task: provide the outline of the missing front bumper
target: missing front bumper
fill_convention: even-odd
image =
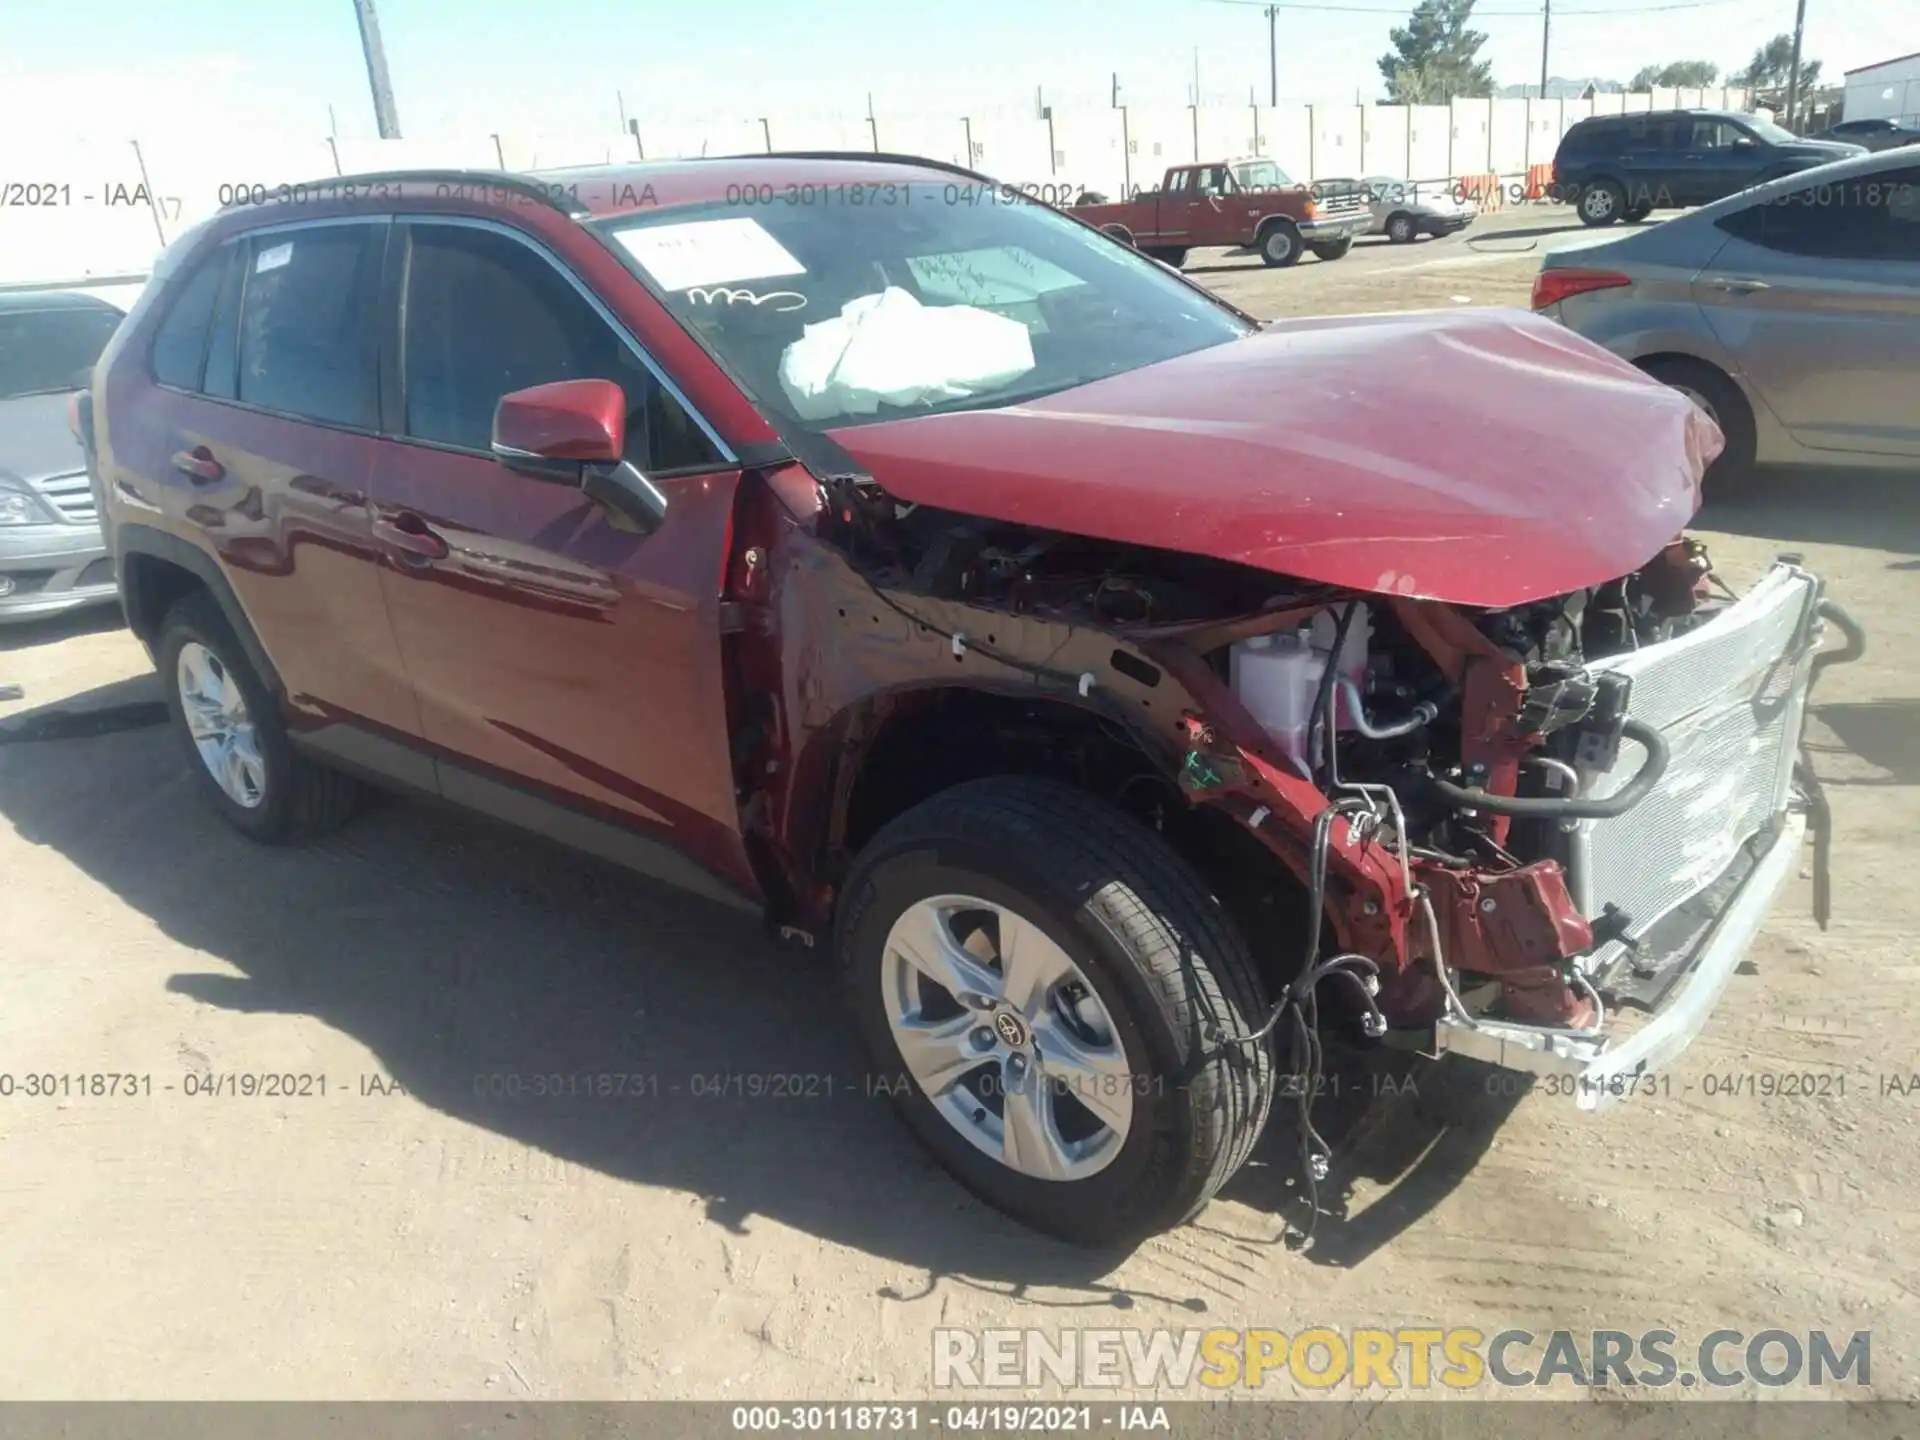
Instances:
[[[1610,1036],[1580,1038],[1482,1022],[1443,1019],[1436,1027],[1436,1051],[1459,1054],[1512,1070],[1574,1077],[1579,1108],[1591,1110],[1633,1090],[1632,1080],[1667,1063],[1682,1052],[1701,1032],[1795,865],[1806,833],[1805,816],[1795,811],[1788,813],[1726,909],[1702,940],[1680,977],[1668,990],[1660,1008],[1635,1032],[1616,1043]]]

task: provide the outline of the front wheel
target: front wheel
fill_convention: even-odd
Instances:
[[[1353,236],[1345,236],[1338,240],[1310,246],[1315,256],[1323,261],[1336,261],[1348,254],[1353,245]]]
[[[1275,1084],[1269,1045],[1234,1042],[1265,1019],[1265,995],[1244,941],[1195,873],[1156,835],[1105,802],[1055,782],[999,776],[954,787],[894,820],[862,852],[842,894],[835,944],[874,1075],[917,1137],[955,1178],[987,1203],[1054,1237],[1093,1247],[1130,1243],[1190,1218],[1245,1161],[1267,1118]]]
[[[1386,233],[1390,243],[1397,244],[1410,244],[1418,237],[1418,228],[1414,218],[1409,214],[1402,212],[1396,212],[1389,217],[1386,227]]]
[[[1576,210],[1583,224],[1594,227],[1604,227],[1616,222],[1626,207],[1625,191],[1617,181],[1601,180],[1585,188],[1578,197]]]
[[[1266,265],[1276,267],[1286,267],[1296,264],[1301,257],[1303,247],[1298,232],[1292,225],[1283,223],[1271,226],[1260,237],[1259,246],[1261,258]]]

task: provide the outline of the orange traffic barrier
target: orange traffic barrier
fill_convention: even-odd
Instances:
[[[1527,173],[1525,195],[1528,200],[1538,200],[1546,197],[1550,188],[1554,182],[1554,166],[1550,163],[1529,166]]]
[[[1457,192],[1464,198],[1472,200],[1483,210],[1499,208],[1502,196],[1500,181],[1498,174],[1487,173],[1460,176]]]

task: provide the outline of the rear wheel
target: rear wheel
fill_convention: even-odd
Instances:
[[[1321,244],[1316,244],[1310,247],[1317,258],[1323,261],[1335,261],[1344,257],[1353,247],[1353,236],[1345,236],[1338,240]]]
[[[1616,181],[1608,179],[1594,182],[1581,192],[1576,203],[1577,212],[1582,222],[1589,226],[1602,227],[1616,223],[1626,208],[1626,199],[1623,187]]]
[[[1267,266],[1284,267],[1296,264],[1301,257],[1303,247],[1298,232],[1290,223],[1280,223],[1271,226],[1260,235],[1259,248],[1262,260]]]
[[[254,672],[221,609],[204,590],[186,595],[169,610],[157,637],[156,656],[167,694],[168,709],[203,793],[235,828],[260,841],[279,842],[324,832],[350,818],[359,790],[352,778],[321,767],[292,750],[273,697]]]
[[[1275,1085],[1270,1047],[1226,1040],[1259,1027],[1267,1005],[1244,941],[1194,872],[1159,837],[1100,800],[1055,782],[1002,777],[956,786],[893,821],[861,853],[843,894],[835,939],[856,1020],[877,1076],[911,1129],[946,1169],[984,1201],[1055,1237],[1095,1247],[1127,1243],[1186,1220],[1244,1163],[1267,1118]]]
[[[1749,473],[1755,461],[1757,442],[1755,420],[1751,406],[1737,385],[1719,369],[1705,362],[1682,357],[1652,360],[1641,366],[1647,374],[1686,395],[1715,421],[1725,437],[1725,447],[1707,471],[1703,481],[1709,498],[1723,497]]]
[[[1149,248],[1146,252],[1151,257],[1177,269],[1184,265],[1189,251],[1184,247],[1173,247],[1162,246]]]

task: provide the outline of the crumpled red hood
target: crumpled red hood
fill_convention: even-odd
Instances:
[[[1691,402],[1551,320],[1515,310],[1480,309],[1281,321],[1249,337],[1009,408],[920,417],[841,428],[832,434],[895,498],[1013,523],[1211,556],[1315,582],[1501,608],[1582,588],[1637,570],[1683,529],[1698,507],[1700,475],[1724,445],[1717,427]]]

